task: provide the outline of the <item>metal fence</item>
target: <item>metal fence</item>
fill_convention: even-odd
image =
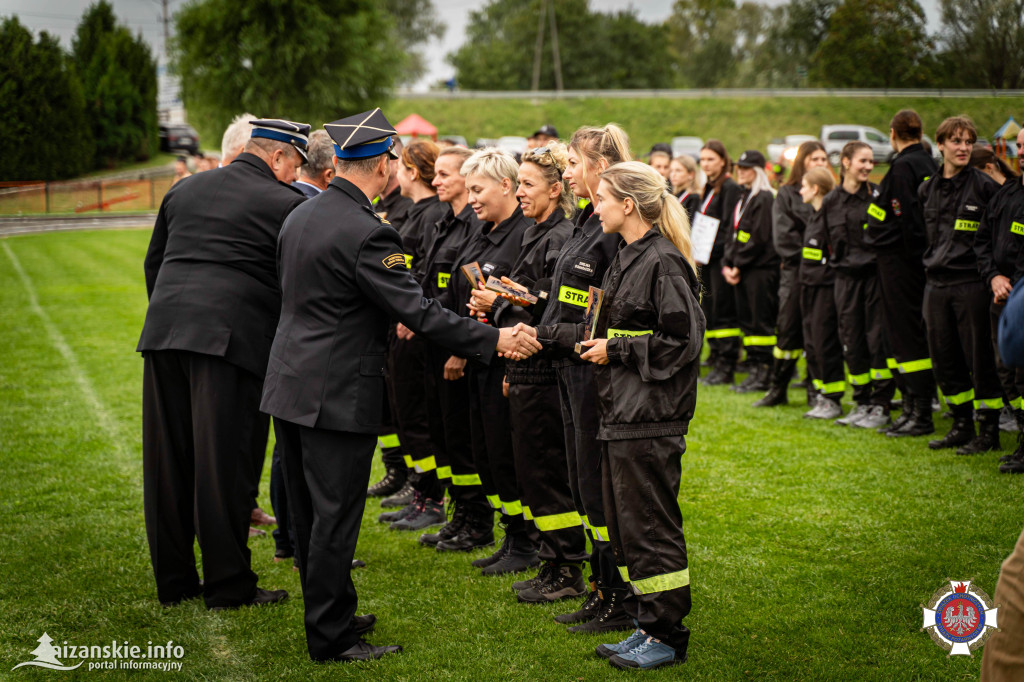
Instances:
[[[508,91],[436,90],[425,92],[399,90],[395,96],[405,99],[557,99],[590,98],[612,99],[635,98],[693,99],[704,98],[761,98],[772,97],[795,98],[839,97],[856,98],[882,97],[921,98],[981,98],[985,97],[1012,98],[1024,98],[1024,90],[966,89],[855,89],[801,88],[785,89],[757,88],[715,88],[711,89],[619,90],[576,90]]]
[[[148,175],[143,177],[61,182],[10,182],[0,183],[0,216],[16,216],[46,214],[63,214],[67,215],[109,212],[134,212],[158,209],[163,198],[173,182],[174,174]]]

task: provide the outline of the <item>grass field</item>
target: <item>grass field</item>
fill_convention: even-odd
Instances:
[[[0,678],[55,679],[60,673],[12,666],[28,660],[44,630],[58,643],[92,645],[173,641],[185,648],[181,675],[191,679],[592,680],[618,676],[591,652],[598,643],[616,638],[570,636],[550,617],[574,604],[531,606],[516,604],[507,578],[481,578],[467,565],[472,556],[439,555],[375,523],[378,505],[369,501],[358,553],[369,565],[355,574],[363,611],[380,617],[373,643],[403,643],[407,653],[371,664],[317,666],[306,658],[298,577],[286,564],[273,564],[271,538],[252,541],[253,563],[264,587],[289,589],[293,599],[277,607],[211,614],[196,601],[168,610],[157,604],[143,528],[140,441],[141,360],[134,351],[146,304],[141,264],[150,233],[138,230],[51,234],[0,239],[0,536]],[[687,665],[646,675],[650,679],[739,680],[868,680],[977,679],[981,656],[948,658],[921,630],[921,606],[946,579],[971,579],[992,595],[1000,564],[1020,534],[1023,479],[998,475],[994,455],[968,458],[928,451],[922,439],[898,441],[803,420],[801,405],[761,412],[749,407],[752,398],[702,387],[685,457],[680,497],[691,560],[694,611],[686,621],[693,632]],[[85,672],[85,666],[74,677],[161,678],[164,672]],[[268,458],[260,500],[267,503]]]

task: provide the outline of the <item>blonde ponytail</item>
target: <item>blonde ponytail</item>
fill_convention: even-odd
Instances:
[[[581,184],[589,189],[589,185],[586,177],[588,169],[597,170],[602,159],[609,166],[632,160],[628,136],[622,128],[612,122],[602,127],[585,126],[578,129],[573,135],[568,146],[576,151],[584,161],[580,176]]]

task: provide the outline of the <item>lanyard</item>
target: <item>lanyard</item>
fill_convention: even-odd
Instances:
[[[689,190],[685,190],[683,194],[679,197],[679,201],[681,204],[687,199],[691,192]]]
[[[705,214],[708,207],[710,203],[713,199],[715,195],[715,191],[713,189],[712,191],[704,202],[700,210],[700,213]]]
[[[744,212],[749,202],[749,196],[746,202],[741,200],[737,202],[736,207],[734,211],[734,230],[737,230],[739,223]]]

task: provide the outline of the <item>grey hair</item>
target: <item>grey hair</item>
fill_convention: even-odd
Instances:
[[[334,150],[332,140],[326,131],[321,129],[314,131],[308,136],[307,151],[307,161],[300,167],[300,175],[313,178],[320,175],[326,170],[333,168]]]
[[[226,158],[232,156],[247,143],[251,136],[251,123],[249,122],[257,118],[252,114],[248,113],[244,113],[235,117],[226,129],[222,137],[221,150],[221,158]]]
[[[338,176],[353,175],[368,175],[374,172],[382,155],[378,155],[361,159],[338,159],[336,165],[336,172]]]
[[[755,180],[751,184],[751,192],[750,196],[752,197],[763,191],[772,191],[772,187],[764,168],[758,167],[753,168],[756,174]]]

